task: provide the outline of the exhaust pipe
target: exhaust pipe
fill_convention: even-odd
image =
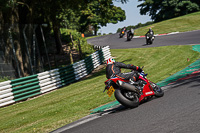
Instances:
[[[139,94],[140,92],[141,91],[134,86],[125,82],[118,80],[117,83],[118,86],[122,87],[122,89],[126,89],[126,90],[135,92]]]

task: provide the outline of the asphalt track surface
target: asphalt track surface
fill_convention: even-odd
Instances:
[[[52,132],[55,133],[98,133],[159,133],[199,133],[200,131],[200,81],[200,75],[196,74],[187,79],[177,82],[162,88],[165,92],[164,96],[160,98],[155,98],[147,102],[140,104],[139,107],[131,109],[126,108],[121,105],[111,109],[98,113],[88,116],[80,120],[67,125]],[[140,47],[165,46],[168,44],[172,45],[172,44],[176,45],[199,44],[200,42],[200,31],[192,31],[194,32],[181,33],[174,35],[162,36],[156,37],[155,43],[153,45],[143,46],[142,42],[142,38],[138,38],[141,45],[130,45],[135,42],[134,39],[130,42],[123,42],[123,48],[131,48],[127,46]],[[114,46],[122,43],[120,42],[114,41],[116,45],[112,44],[111,48],[119,48],[122,46]],[[114,39],[113,34],[110,38]],[[111,44],[113,43],[110,41],[108,42]]]
[[[196,44],[200,44],[200,30],[197,31],[187,32],[175,34],[159,36],[156,36],[154,41],[152,45],[146,45],[146,41],[144,37],[138,38],[134,38],[130,41],[127,41],[126,38],[119,38],[119,35],[117,34],[108,35],[95,38],[88,39],[88,43],[93,44],[91,45],[104,46],[109,45],[111,49],[121,49],[134,48],[138,48],[157,47],[162,46],[177,45],[181,45]]]

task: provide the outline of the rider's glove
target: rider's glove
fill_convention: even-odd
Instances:
[[[143,71],[141,67],[140,69],[139,65],[137,69],[138,72],[142,72]]]

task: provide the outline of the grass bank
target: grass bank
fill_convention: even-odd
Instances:
[[[59,89],[48,94],[26,101],[17,104],[2,108],[0,108],[0,129],[1,133],[17,133],[38,132],[42,133],[49,132],[67,124],[77,120],[89,114],[90,114],[90,110],[95,108],[101,105],[109,102],[115,100],[113,95],[110,99],[107,94],[102,92],[104,88],[104,81],[106,80],[105,73],[105,68],[91,77],[86,79]],[[200,57],[199,53],[192,50],[192,46],[164,46],[166,47],[148,48],[139,48],[131,49],[115,50],[111,50],[112,56],[115,56],[117,61],[134,64],[134,65],[145,66],[144,68],[145,72],[149,73],[149,79],[155,82],[162,80],[186,67]],[[190,60],[186,61],[188,57]]]
[[[147,32],[150,27],[154,30],[155,34],[161,34],[163,33],[178,32],[176,31],[183,32],[195,30],[199,30],[200,28],[199,21],[200,23],[200,12],[196,12],[194,13],[193,13],[179,17],[168,20],[167,20],[157,23],[147,26],[140,28],[135,30],[135,34],[136,36],[143,35]]]

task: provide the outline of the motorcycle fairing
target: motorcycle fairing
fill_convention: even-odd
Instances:
[[[140,79],[146,82],[146,84],[144,85],[142,93],[144,93],[140,96],[139,101],[141,101],[145,98],[143,97],[151,96],[155,94],[152,87],[151,86],[148,80],[142,76],[140,74],[139,79]]]

